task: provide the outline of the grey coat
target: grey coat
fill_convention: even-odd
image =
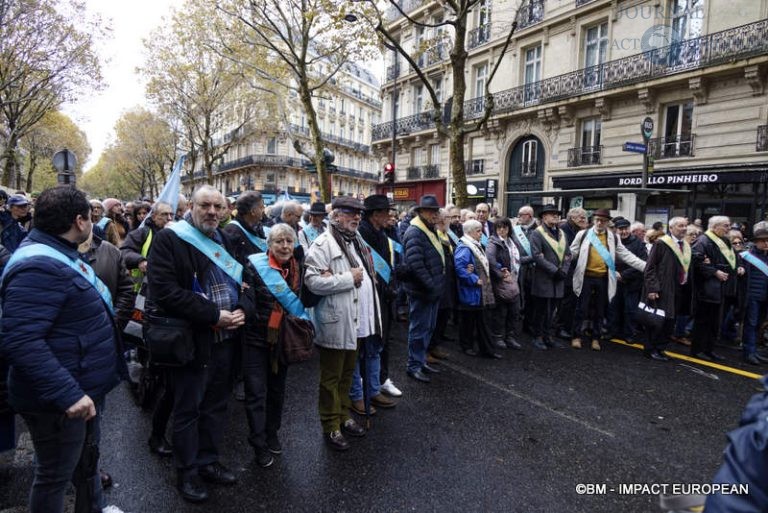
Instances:
[[[565,277],[570,266],[571,253],[566,244],[564,260],[561,264],[555,252],[540,232],[537,230],[530,233],[529,238],[533,255],[536,265],[532,270],[533,277],[531,287],[531,294],[535,297],[560,299],[564,297],[565,289]],[[565,237],[564,232],[558,228],[558,240]],[[560,271],[564,279],[558,279],[554,276]]]

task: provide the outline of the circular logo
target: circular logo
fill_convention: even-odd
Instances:
[[[681,39],[667,25],[654,25],[644,32],[641,39],[641,51],[645,54],[645,58],[656,64],[668,64],[669,56]]]

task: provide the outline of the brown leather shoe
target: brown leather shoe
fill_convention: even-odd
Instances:
[[[595,351],[599,351],[601,350],[601,346],[599,340],[592,340],[591,347],[591,349]]]
[[[436,348],[429,351],[429,355],[430,355],[434,358],[442,360],[443,359],[449,359],[449,353],[438,348]],[[430,362],[428,363],[432,363],[434,362]]]
[[[686,337],[679,337],[673,336],[669,338],[674,342],[690,347],[691,345],[691,340]]]
[[[431,354],[429,353],[427,353],[426,358],[426,362],[429,364],[434,364],[438,363],[438,359]]]
[[[371,404],[379,408],[387,409],[395,407],[397,403],[391,399],[380,393],[378,395],[371,397]]]
[[[364,402],[362,399],[357,401],[353,401],[351,406],[351,410],[360,415],[366,415]],[[373,415],[377,412],[373,405],[369,405],[369,414]]]
[[[571,347],[575,349],[581,349],[582,347],[582,342],[580,338],[574,338],[571,343]]]

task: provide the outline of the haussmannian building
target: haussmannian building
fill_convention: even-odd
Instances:
[[[229,196],[237,196],[248,189],[260,191],[268,205],[284,197],[284,193],[304,204],[319,199],[318,175],[307,171],[309,160],[295,150],[293,143],[295,139],[302,141],[308,150],[312,151],[309,129],[305,113],[295,93],[291,93],[287,99],[289,126],[277,121],[270,126],[258,125],[253,135],[240,144],[232,146],[214,169],[214,186]],[[314,101],[320,129],[327,148],[334,154],[336,170],[331,176],[332,197],[342,195],[363,196],[373,193],[380,178],[380,169],[370,147],[372,127],[381,121],[380,83],[369,71],[358,65],[348,64],[332,79],[331,90],[318,94]],[[183,189],[188,193],[197,185],[206,181],[204,172],[198,169],[191,178],[187,175],[182,178]]]
[[[705,218],[721,212],[736,220],[753,222],[765,218],[768,181],[768,97],[765,90],[768,67],[768,0],[525,0],[517,13],[518,28],[507,53],[499,57],[519,1],[486,0],[471,13],[467,37],[468,58],[465,117],[475,119],[483,113],[483,93],[490,69],[501,57],[500,71],[490,84],[495,106],[486,131],[467,137],[465,168],[471,200],[483,201],[488,180],[496,180],[499,212],[514,215],[521,205],[560,200],[563,211],[580,204],[589,210],[606,206],[617,214],[650,222],[680,215]],[[373,128],[373,148],[381,159],[389,160],[395,139],[397,180],[392,194],[402,203],[414,203],[425,190],[450,203],[453,186],[448,171],[448,143],[435,132],[424,88],[403,58],[395,62],[391,52],[382,91],[384,121]],[[447,44],[437,43],[417,57],[443,100],[450,95],[452,81]],[[649,116],[656,127],[646,147],[653,169],[647,184],[658,192],[650,195],[641,209],[636,189],[640,187],[643,154],[624,151],[625,142],[644,143],[639,125]],[[392,9],[386,19],[402,45],[415,49],[439,35],[440,28],[417,28]],[[434,23],[443,20],[444,11],[435,1],[402,0],[402,8],[416,19]]]

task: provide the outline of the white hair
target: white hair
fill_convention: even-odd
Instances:
[[[289,225],[285,223],[278,223],[271,228],[267,237],[267,243],[268,245],[272,243],[274,239],[284,236],[290,237],[292,241],[295,241],[297,236],[295,230]]]
[[[527,205],[526,206],[522,206],[518,211],[518,217],[522,214],[529,214],[532,216],[534,215],[534,211],[532,207]]]
[[[630,224],[630,231],[634,232],[635,231],[641,229],[645,230],[646,228],[645,224],[641,222],[637,221],[634,222]]]
[[[482,230],[482,223],[474,219],[471,219],[464,222],[462,226],[464,234],[468,234],[473,233],[479,230]]]
[[[670,228],[676,226],[681,225],[679,224],[686,223],[687,225],[687,221],[685,217],[677,216],[679,217],[674,217],[670,220],[668,224]]]
[[[712,216],[708,221],[708,230],[712,230],[716,225],[725,223],[730,225],[730,221],[729,217],[725,216]]]

